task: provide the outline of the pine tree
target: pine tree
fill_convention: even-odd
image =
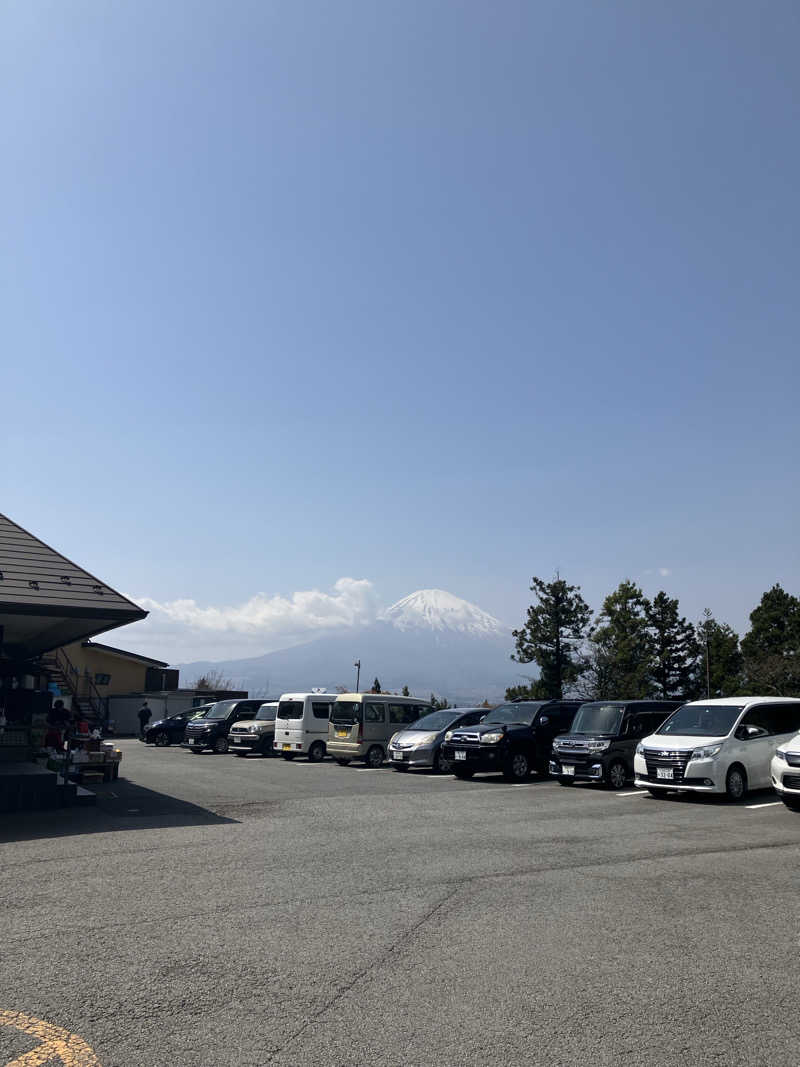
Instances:
[[[580,593],[580,587],[568,585],[557,573],[551,583],[534,576],[530,588],[538,602],[529,606],[525,624],[519,629],[512,632],[517,647],[510,658],[520,663],[537,663],[541,676],[535,686],[538,699],[561,698],[566,688],[577,679],[581,670],[579,649],[591,617],[591,611]]]
[[[699,648],[694,628],[687,620],[679,615],[679,600],[670,598],[661,590],[651,602],[646,602],[645,612],[652,642],[652,663],[650,680],[654,694],[664,698],[693,696],[696,684],[698,665]]]
[[[380,683],[377,677],[374,680],[372,687],[371,692],[375,694],[379,694],[382,692]]]
[[[800,696],[800,599],[785,592],[777,582],[771,589],[764,593],[759,604],[750,615],[751,629],[741,642],[747,680],[751,687],[784,696]]]
[[[406,697],[410,696],[410,692],[407,684],[403,686],[402,691],[402,695]]]
[[[651,695],[650,677],[653,664],[653,641],[649,630],[648,613],[649,604],[641,589],[629,580],[623,580],[615,591],[605,598],[602,610],[590,634],[590,648],[587,665],[591,696],[597,699],[642,699]]]
[[[728,624],[716,622],[710,609],[705,609],[703,619],[696,628],[697,638],[701,653],[698,663],[697,678],[695,691],[699,696],[721,697],[735,695],[740,692],[743,686],[743,660],[738,635]]]

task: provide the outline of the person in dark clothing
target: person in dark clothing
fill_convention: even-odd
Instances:
[[[140,724],[140,739],[145,740],[145,733],[147,725],[151,717],[151,712],[146,699],[138,712],[138,716]]]

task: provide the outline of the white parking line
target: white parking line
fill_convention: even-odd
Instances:
[[[632,792],[617,793],[614,795],[620,797],[645,796],[644,791],[640,790],[636,790]]]
[[[773,806],[778,806],[782,804],[782,801],[777,801],[775,802],[768,802],[756,804],[746,805],[745,807],[751,810],[755,810]]]

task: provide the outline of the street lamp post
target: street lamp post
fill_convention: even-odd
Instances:
[[[361,663],[360,659],[353,664],[357,669],[357,675],[356,692],[359,692]]]

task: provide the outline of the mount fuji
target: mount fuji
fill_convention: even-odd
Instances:
[[[408,595],[383,611],[374,623],[319,637],[312,641],[252,658],[216,662],[202,661],[181,665],[183,685],[209,670],[220,670],[236,687],[257,695],[308,690],[319,685],[333,690],[336,686],[355,687],[355,660],[361,660],[361,689],[369,689],[377,676],[384,690],[399,690],[406,684],[414,695],[427,696],[432,693],[462,705],[502,699],[506,687],[518,681],[519,670],[509,657],[514,645],[509,628],[479,607],[441,589],[423,589]]]

